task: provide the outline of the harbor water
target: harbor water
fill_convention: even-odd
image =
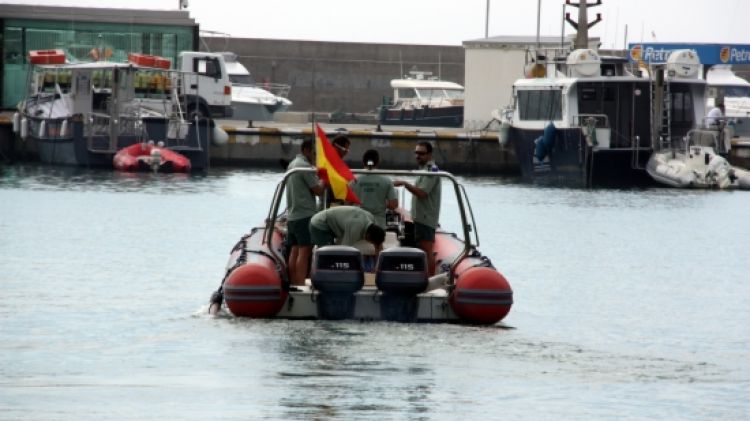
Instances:
[[[474,419],[748,419],[750,415],[750,291],[748,254],[750,194],[744,192],[675,190],[666,188],[617,190],[548,188],[520,183],[512,178],[463,178],[479,228],[480,248],[513,285],[515,305],[503,323],[492,327],[400,323],[256,320],[206,316],[209,294],[219,286],[229,251],[241,235],[264,220],[280,172],[214,168],[206,175],[121,174],[116,172],[23,165],[0,168],[0,420],[97,420],[404,419],[437,420]],[[453,212],[448,208],[441,217],[447,224]]]

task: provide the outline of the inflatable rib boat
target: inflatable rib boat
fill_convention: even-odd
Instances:
[[[212,294],[209,312],[215,315],[223,311],[239,317],[300,319],[357,320],[382,320],[406,322],[446,322],[476,324],[495,324],[507,315],[513,303],[513,292],[508,282],[487,257],[477,251],[478,237],[472,212],[464,189],[451,174],[444,172],[392,171],[367,170],[371,172],[402,177],[425,175],[439,177],[450,182],[458,208],[463,232],[453,233],[438,229],[435,240],[436,275],[429,277],[426,253],[414,246],[408,212],[400,209],[387,215],[386,241],[379,255],[369,243],[361,243],[354,246],[327,246],[314,249],[310,274],[304,286],[291,286],[288,279],[285,252],[286,221],[284,212],[279,212],[282,197],[288,177],[295,172],[315,170],[295,169],[286,173],[278,186],[265,225],[253,229],[233,247],[220,288]],[[356,174],[366,171],[352,170]]]

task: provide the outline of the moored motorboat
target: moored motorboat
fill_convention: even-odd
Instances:
[[[463,126],[464,106],[464,87],[459,84],[430,77],[431,73],[413,71],[403,79],[393,79],[390,84],[393,91],[393,97],[380,106],[379,115],[380,123],[386,125],[404,125],[442,127],[459,127]]]
[[[125,171],[134,171],[145,170],[166,172],[185,173],[190,171],[191,167],[191,163],[189,159],[183,155],[159,145],[155,145],[151,142],[142,142],[123,148],[116,153],[113,159],[113,165],[116,170]]]
[[[273,121],[275,114],[286,111],[292,104],[288,97],[291,85],[267,82],[260,84],[255,81],[248,70],[239,60],[237,54],[230,52],[220,52],[225,61],[229,78],[232,83],[232,104],[233,110],[232,120],[261,121]]]
[[[260,318],[385,320],[407,322],[445,322],[479,324],[493,324],[503,319],[509,312],[513,302],[513,292],[508,282],[489,260],[477,250],[478,238],[470,206],[463,188],[451,174],[443,172],[375,171],[379,173],[406,176],[428,175],[451,181],[459,211],[463,232],[457,233],[437,229],[434,246],[436,265],[434,276],[428,276],[427,258],[423,250],[414,247],[413,238],[408,234],[410,222],[406,211],[388,215],[386,240],[379,255],[369,243],[350,247],[341,245],[320,247],[314,251],[310,276],[302,286],[290,286],[285,258],[286,222],[284,212],[279,212],[287,178],[293,173],[313,170],[295,169],[286,173],[277,188],[266,223],[242,237],[232,250],[221,287],[212,295],[209,312],[216,315],[223,310],[235,316]]]
[[[691,130],[701,126],[705,113],[705,81],[699,78],[700,63],[696,54],[689,50],[674,51],[667,63],[648,67],[648,78],[629,70],[626,59],[618,57],[602,57],[592,49],[579,49],[566,54],[562,51],[534,51],[534,59],[527,64],[527,78],[517,80],[513,87],[513,103],[508,109],[497,113],[501,120],[500,141],[512,147],[515,151],[523,177],[530,180],[569,185],[624,185],[653,183],[644,170],[651,153],[663,145],[682,138]]]

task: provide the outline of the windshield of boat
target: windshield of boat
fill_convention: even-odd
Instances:
[[[417,89],[418,96],[424,99],[440,99],[448,97],[443,89]]]
[[[750,86],[728,86],[724,88],[725,90],[724,97],[750,97]]]
[[[229,76],[230,82],[233,84],[244,85],[251,85],[255,84],[255,83],[251,75],[247,74],[248,75],[238,74],[230,74]]]

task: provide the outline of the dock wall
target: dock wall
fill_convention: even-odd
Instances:
[[[496,134],[487,135],[444,132],[382,132],[363,130],[353,130],[345,132],[351,141],[350,150],[344,161],[352,168],[362,168],[361,157],[366,150],[374,149],[379,152],[381,159],[380,169],[415,169],[414,149],[418,141],[430,141],[433,145],[433,158],[440,169],[461,174],[518,174],[519,170],[515,156],[511,149],[500,147]],[[247,165],[274,168],[286,168],[286,164],[294,158],[299,151],[303,139],[311,137],[311,129],[238,128],[224,127],[229,136],[228,144],[210,147],[212,164],[219,165]],[[329,137],[333,136],[336,132],[330,132]]]
[[[463,46],[450,46],[327,42],[241,38],[205,37],[201,39],[201,48],[212,52],[231,51],[239,55],[239,60],[250,72],[258,83],[268,82],[290,84],[291,88],[289,99],[293,102],[292,111],[322,112],[373,113],[382,102],[384,96],[391,97],[390,80],[402,77],[412,69],[431,72],[436,76],[464,85],[465,54]]]

